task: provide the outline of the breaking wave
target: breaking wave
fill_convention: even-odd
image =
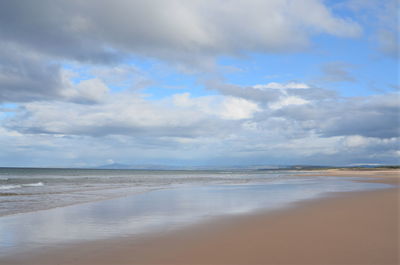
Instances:
[[[4,185],[0,185],[0,190],[5,190],[16,189],[26,187],[38,187],[43,186],[45,185],[41,182],[37,182],[37,183],[20,184],[16,185],[12,184]]]

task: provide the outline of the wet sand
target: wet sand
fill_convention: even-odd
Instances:
[[[388,189],[372,191],[336,193],[326,198],[297,203],[290,208],[275,211],[271,213],[261,213],[231,218],[227,217],[175,231],[167,232],[142,238],[122,238],[103,240],[60,247],[38,254],[28,254],[3,260],[2,264],[148,264],[399,264],[399,214],[400,190],[398,185]],[[399,171],[389,173],[368,173],[372,182],[376,181],[394,184],[398,184]],[[352,171],[352,176],[359,176],[359,174]]]

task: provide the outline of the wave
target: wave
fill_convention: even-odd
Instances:
[[[0,185],[0,190],[5,190],[12,189],[21,188],[21,185]]]
[[[39,182],[37,183],[24,184],[21,186],[28,187],[35,187],[44,186],[43,182]]]
[[[11,184],[7,185],[0,185],[0,190],[5,190],[16,189],[24,187],[38,187],[43,186],[45,185],[41,182],[36,182],[38,183],[32,183],[16,185]]]

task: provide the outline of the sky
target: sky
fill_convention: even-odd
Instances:
[[[0,0],[0,166],[67,167],[91,167],[114,163],[133,165],[200,166],[292,165],[297,164],[342,166],[364,164],[399,164],[400,154],[399,20],[399,9],[397,0],[220,0],[154,0],[142,1],[120,0],[46,0],[26,1]]]

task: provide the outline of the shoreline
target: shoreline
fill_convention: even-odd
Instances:
[[[101,264],[398,264],[400,261],[398,249],[399,245],[399,174],[397,170],[384,175],[369,174],[371,179],[360,181],[387,183],[394,187],[381,190],[348,192],[336,192],[322,198],[301,201],[286,208],[264,213],[260,211],[255,213],[231,217],[224,217],[172,231],[138,238],[116,238],[75,244],[53,249],[47,253],[28,254],[1,261],[5,264],[74,264],[78,265]],[[338,173],[350,177],[361,176],[352,170],[351,175],[346,172]]]
[[[364,182],[379,183],[394,184],[400,185],[400,169],[381,170],[369,169],[360,170],[336,169],[329,169],[325,170],[321,170],[309,171],[307,173],[297,174],[297,176],[320,177],[328,176],[343,177],[356,177],[371,178],[368,180],[361,180]]]
[[[396,178],[393,174],[400,175],[400,169],[380,169],[368,168],[360,170],[356,169],[336,168],[331,169],[321,169],[305,170],[301,169],[297,170],[282,170],[282,172],[290,172],[293,176],[304,177],[325,177],[329,176],[340,177],[359,177],[372,178],[368,181],[362,180],[360,182],[379,183],[400,185],[400,178]],[[101,198],[89,199],[77,202],[68,202],[55,206],[51,206],[35,209],[29,209],[19,210],[14,212],[0,213],[0,218],[3,217],[48,210],[67,207],[76,205],[89,204],[103,201],[141,194],[154,191],[175,188],[170,186],[161,186],[159,187],[152,187],[145,190],[139,190],[125,192],[121,194],[116,194]],[[2,193],[0,196],[5,197],[10,196],[8,193]],[[126,190],[126,187],[119,187],[114,190]],[[200,184],[198,186],[207,185],[214,185],[214,183]],[[248,171],[252,173],[261,173],[256,171]],[[381,174],[381,176],[377,178],[376,174]],[[10,193],[13,197],[16,193]],[[381,179],[385,177],[385,181]],[[107,191],[110,189],[105,189],[103,190]],[[52,193],[57,194],[58,192]]]

